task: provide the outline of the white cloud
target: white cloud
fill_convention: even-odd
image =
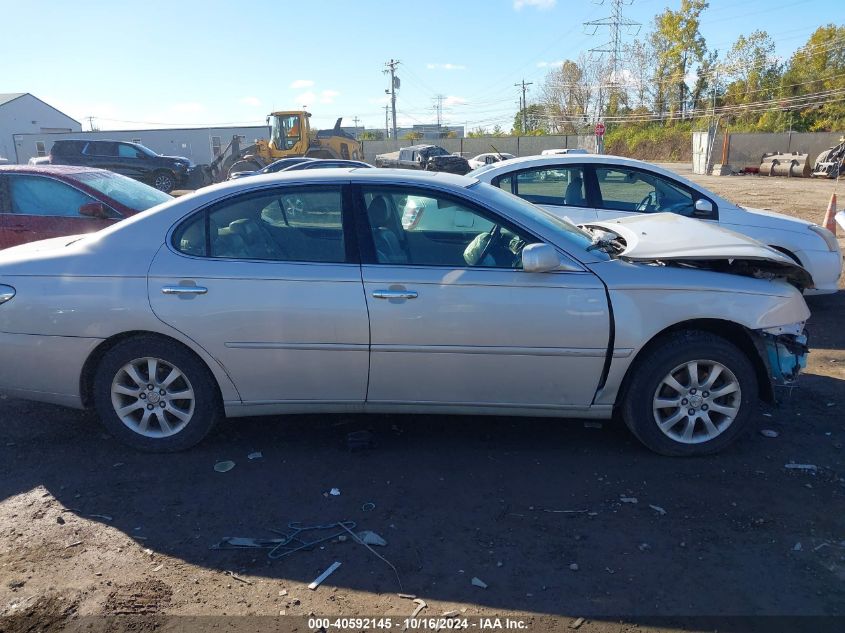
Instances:
[[[297,105],[297,107],[302,106],[309,106],[313,104],[317,98],[317,95],[312,91],[307,91],[300,94],[295,97],[295,101]]]
[[[443,104],[446,107],[458,106],[467,104],[467,100],[465,98],[457,96],[449,96],[444,99]]]
[[[443,64],[429,63],[425,65],[427,69],[432,70],[438,69],[450,71],[455,70],[466,70],[466,65],[447,63]]]
[[[556,4],[556,0],[513,0],[513,8],[518,11],[525,7],[532,7],[541,10],[545,10],[553,8]]]
[[[203,104],[196,102],[183,102],[174,104],[169,108],[174,112],[179,113],[192,114],[202,112],[206,109]]]
[[[255,107],[259,107],[263,104],[259,98],[252,96],[248,96],[240,99],[240,103],[244,105]]]
[[[313,80],[301,79],[297,79],[291,83],[289,87],[292,89],[297,90],[314,86],[315,82]]]
[[[565,62],[565,60],[560,60],[556,61],[548,61],[550,62],[542,61],[537,63],[537,67],[539,68],[554,67],[558,67],[562,66]]]
[[[333,90],[323,90],[320,94],[320,103],[327,104],[333,103],[335,98],[341,94],[337,91]]]

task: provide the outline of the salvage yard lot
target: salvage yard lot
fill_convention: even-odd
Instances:
[[[511,418],[382,416],[302,416],[228,421],[205,442],[185,454],[161,455],[136,453],[107,436],[91,416],[58,407],[7,400],[0,411],[0,607],[9,631],[83,626],[84,616],[132,614],[189,615],[316,615],[408,616],[417,606],[397,593],[415,594],[428,604],[420,616],[436,616],[453,609],[468,615],[521,615],[533,630],[546,630],[549,617],[588,618],[579,631],[626,631],[619,621],[641,621],[640,631],[651,630],[654,616],[681,616],[659,622],[661,630],[696,625],[695,615],[842,615],[845,610],[845,360],[845,293],[810,299],[812,354],[800,387],[758,415],[751,433],[716,457],[674,460],[649,453],[620,424]],[[723,196],[754,207],[767,207],[820,222],[834,183],[756,177],[694,177]],[[375,548],[397,571],[355,542],[331,542],[271,562],[265,550],[210,550],[226,536],[273,538],[290,523],[327,524],[348,520],[387,539],[387,547]],[[348,432],[370,429],[376,441],[371,449],[351,453],[345,444]],[[316,592],[305,587],[335,560],[344,563]],[[237,463],[231,471],[219,474],[212,467],[222,459]],[[487,589],[472,586],[473,576],[485,581]],[[688,167],[669,166],[690,178]],[[777,431],[777,437],[762,436],[761,429]]]

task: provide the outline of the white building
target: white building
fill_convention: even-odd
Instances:
[[[16,135],[31,133],[46,134],[64,132],[78,132],[82,130],[79,122],[66,115],[29,93],[9,93],[0,95],[0,157],[5,158],[11,163],[27,162],[18,158]],[[34,155],[39,155],[39,148],[33,147]]]

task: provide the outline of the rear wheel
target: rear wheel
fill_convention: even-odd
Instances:
[[[191,447],[203,439],[221,417],[221,408],[213,377],[203,363],[188,350],[173,342],[150,336],[140,336],[117,344],[105,354],[96,371],[93,384],[95,407],[101,420],[108,430],[125,443],[142,450],[166,452],[182,450]]]
[[[758,387],[755,371],[746,354],[727,340],[705,332],[687,331],[668,336],[637,361],[623,402],[623,418],[634,435],[651,450],[664,455],[687,456],[710,454],[720,450],[732,442],[746,430],[756,406]]]

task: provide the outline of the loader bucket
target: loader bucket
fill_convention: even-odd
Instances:
[[[808,160],[809,154],[795,153],[780,153],[764,154],[760,166],[759,174],[763,175],[789,177],[801,177],[808,178],[811,174],[811,164]]]

